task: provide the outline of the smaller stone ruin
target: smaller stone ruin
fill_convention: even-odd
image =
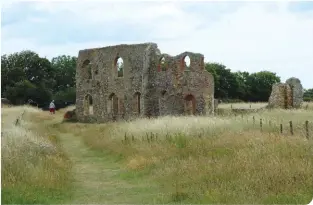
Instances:
[[[269,96],[268,108],[278,108],[287,109],[296,108],[300,108],[303,101],[303,88],[299,79],[293,77],[286,80],[286,83],[277,83],[272,86],[272,91],[270,97]]]

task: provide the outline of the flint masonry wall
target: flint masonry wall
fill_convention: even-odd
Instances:
[[[188,112],[197,115],[212,114],[214,111],[214,80],[212,75],[204,69],[204,56],[201,54],[186,52],[176,56],[171,56],[166,54],[162,54],[155,43],[142,43],[144,44],[119,45],[93,49],[88,49],[79,51],[77,68],[76,73],[76,89],[77,87],[76,111],[78,120],[82,122],[104,122],[123,119],[131,119],[139,117],[154,117],[164,115],[184,115],[189,108]],[[119,57],[123,59],[124,66],[123,77],[118,77],[118,73],[116,67],[116,61]],[[92,100],[93,112],[89,112],[86,96],[91,96]],[[184,64],[184,58],[188,55],[190,59],[190,65],[188,69]],[[165,65],[166,69],[161,69],[161,59],[165,57]]]
[[[155,76],[153,82],[156,88],[156,92],[154,92],[157,106],[159,115],[180,115],[186,112],[186,102],[185,98],[190,95],[195,99],[189,99],[195,103],[194,112],[195,115],[208,114],[212,114],[214,105],[214,80],[212,75],[204,69],[204,57],[202,54],[187,52],[185,52],[176,56],[172,56],[165,54],[156,55],[156,57],[159,62],[158,67],[153,72]],[[189,69],[184,63],[184,59],[187,55],[190,59],[190,64]],[[160,60],[164,57],[165,61],[164,68],[160,67]]]
[[[286,80],[286,83],[277,83],[272,86],[272,90],[271,94],[269,98],[269,105],[268,103],[269,108],[280,108],[285,109],[296,108],[300,108],[303,100],[303,88],[299,79],[293,77]]]

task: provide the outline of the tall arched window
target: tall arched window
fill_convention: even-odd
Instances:
[[[123,77],[124,75],[124,63],[122,58],[121,57],[117,57],[115,60],[114,64],[115,66],[115,72],[117,72],[117,77]]]
[[[134,102],[133,107],[134,112],[138,114],[140,114],[141,110],[140,109],[141,104],[140,106],[141,102],[140,101],[141,97],[141,93],[140,92],[136,92],[133,97]]]
[[[190,57],[187,55],[183,58],[182,63],[182,70],[190,70],[190,66],[191,62]]]
[[[93,100],[91,95],[89,94],[87,94],[84,98],[84,115],[93,115]]]
[[[187,94],[189,95],[186,95],[184,99],[185,101],[185,114],[188,115],[194,115],[196,110],[196,104],[195,97],[191,94]]]
[[[113,93],[109,96],[108,111],[108,112],[114,115],[115,117],[118,113],[118,97]]]
[[[166,71],[167,67],[166,60],[164,56],[160,58],[158,66],[158,71]]]

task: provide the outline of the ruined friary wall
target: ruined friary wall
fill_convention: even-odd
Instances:
[[[212,114],[214,110],[214,80],[212,75],[204,69],[204,58],[202,54],[187,52],[174,56],[162,54],[155,43],[146,43],[142,44],[120,45],[101,48],[81,50],[79,53],[76,74],[76,114],[79,121],[86,122],[104,122],[122,119],[126,120],[141,117],[154,117],[162,115],[179,115],[184,114],[184,96],[192,94],[195,98],[195,114]],[[115,64],[118,57],[123,58],[124,68],[123,77],[119,77]],[[88,95],[92,96],[93,114],[86,114],[86,102],[85,97]],[[118,98],[117,113],[113,114],[111,98],[114,95]],[[159,68],[161,57],[166,57],[166,71],[161,71]],[[189,69],[183,66],[183,60],[186,55],[190,56],[191,64]],[[135,94],[140,93],[140,113],[135,107],[136,101]]]
[[[189,52],[185,52],[175,56],[171,56],[167,54],[160,54],[155,56],[156,60],[160,61],[164,56],[165,60],[165,70],[159,67],[153,71],[154,76],[152,81],[156,88],[154,95],[156,100],[155,102],[158,106],[158,115],[180,115],[184,114],[184,105],[185,101],[184,99],[187,95],[191,95],[195,97],[195,114],[198,115],[212,114],[214,110],[214,80],[212,75],[204,69],[204,57],[202,54]],[[187,55],[190,59],[190,66],[187,68],[184,64],[184,59]]]
[[[156,47],[156,44],[145,43],[147,44],[124,45],[120,45],[94,49],[81,50],[79,53],[76,77],[77,98],[76,105],[77,117],[83,121],[96,121],[103,122],[111,120],[113,117],[109,98],[114,94],[116,95],[119,101],[119,110],[123,110],[117,114],[117,119],[127,119],[134,115],[136,115],[133,109],[134,99],[134,94],[137,92],[142,94],[142,77],[143,69],[148,66],[145,61],[149,60],[144,57],[146,53],[146,49],[150,46]],[[88,94],[92,95],[93,105],[93,115],[84,115],[84,97]],[[118,77],[116,67],[114,64],[117,57],[122,57],[124,65],[123,77]],[[84,62],[87,60],[91,61],[90,66],[92,75],[90,80],[87,72],[89,68],[84,67]],[[141,99],[141,110],[144,104],[143,99]]]

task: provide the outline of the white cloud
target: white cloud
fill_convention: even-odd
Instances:
[[[233,9],[233,4],[212,2],[207,5],[203,2],[188,3],[189,6],[200,4],[206,9],[195,8],[186,11],[186,5],[179,2],[132,2],[128,3],[122,2],[111,3],[85,2],[53,2],[44,3],[34,3],[33,8],[38,11],[42,11],[64,20],[69,27],[73,24],[79,24],[83,30],[86,25],[99,28],[99,32],[104,33],[114,29],[114,24],[125,25],[125,35],[127,35],[128,26],[136,27],[137,31],[146,32],[143,38],[137,41],[126,41],[121,37],[109,41],[105,39],[96,41],[92,39],[82,43],[73,43],[70,39],[61,45],[38,44],[39,35],[32,39],[24,38],[22,33],[17,37],[12,38],[7,34],[19,32],[19,27],[4,27],[5,39],[2,35],[2,53],[8,53],[28,49],[34,50],[43,56],[51,57],[63,54],[77,55],[80,49],[105,46],[123,43],[157,42],[162,52],[175,55],[187,50],[204,53],[206,61],[221,62],[234,71],[238,70],[256,72],[265,69],[275,72],[282,77],[283,81],[292,76],[299,77],[305,87],[313,87],[313,83],[311,79],[313,75],[313,10],[304,13],[288,11],[288,2],[270,3],[246,3]],[[34,23],[43,20],[34,16],[30,17]],[[44,20],[52,25],[54,20],[50,18]],[[80,35],[74,31],[73,36]],[[18,5],[13,3],[10,7]]]

